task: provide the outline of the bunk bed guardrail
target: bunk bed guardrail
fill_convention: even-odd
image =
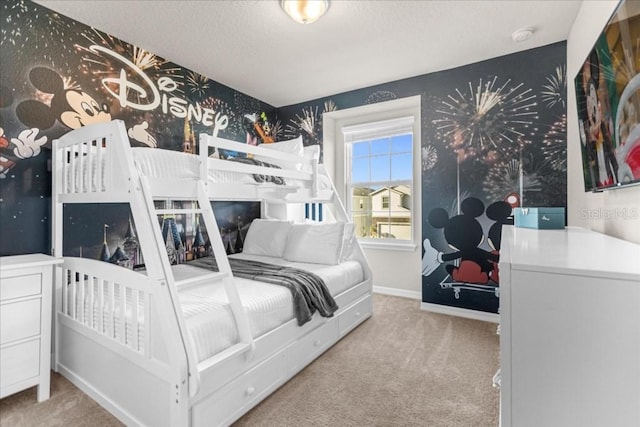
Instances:
[[[154,300],[154,289],[159,289],[159,284],[143,275],[124,268],[105,271],[103,262],[83,258],[65,257],[61,269],[63,280],[61,306],[59,312],[69,319],[79,323],[97,333],[113,339],[122,345],[147,358],[151,357],[150,350],[151,305]]]
[[[115,135],[113,131],[114,127],[111,123],[95,125],[103,128],[104,132],[96,132],[95,127],[78,129],[74,131],[74,138],[63,137],[57,140],[53,156],[54,172],[54,180],[58,180],[54,186],[60,195],[66,195],[98,193],[102,198],[105,193],[112,193],[123,188],[125,178],[120,174],[114,173],[114,166],[116,162],[125,160],[117,158],[117,151],[113,147]],[[96,133],[102,136],[96,139]]]
[[[209,170],[215,170],[269,176],[301,181],[303,186],[308,187],[311,191],[311,197],[317,197],[319,186],[318,179],[319,171],[317,158],[306,158],[285,152],[237,142],[204,133],[201,133],[199,142],[200,177],[203,182],[207,182]],[[214,149],[214,153],[220,154],[220,150],[227,150],[245,155],[249,158],[260,159],[261,163],[253,164],[237,163],[219,158],[209,156],[210,149]],[[284,190],[288,187],[284,185],[280,188]],[[282,169],[279,165],[283,165]]]

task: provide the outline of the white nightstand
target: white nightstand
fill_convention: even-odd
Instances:
[[[0,398],[4,397],[35,385],[38,386],[37,398],[39,402],[49,399],[50,389],[50,372],[52,305],[52,290],[53,286],[52,275],[53,265],[62,262],[62,258],[56,258],[42,254],[30,254],[4,257],[0,257]]]

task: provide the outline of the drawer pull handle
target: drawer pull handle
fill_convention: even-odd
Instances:
[[[319,340],[315,340],[313,343],[313,344],[315,347],[319,347],[321,345],[321,341]]]
[[[246,396],[250,396],[254,394],[255,392],[255,388],[253,387],[248,387],[245,392]]]

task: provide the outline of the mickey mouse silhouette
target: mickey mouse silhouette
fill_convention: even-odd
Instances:
[[[464,200],[461,204],[462,214],[449,218],[447,211],[441,208],[435,208],[429,213],[428,221],[434,228],[444,228],[444,235],[449,245],[455,252],[445,254],[441,252],[438,256],[438,261],[443,262],[460,259],[460,263],[458,267],[450,264],[446,266],[446,270],[456,282],[479,284],[486,284],[489,280],[489,274],[493,268],[491,261],[498,261],[498,255],[486,251],[477,247],[485,240],[481,224],[475,219],[484,213],[484,205],[479,199],[471,197]]]
[[[491,254],[499,256],[501,237],[502,225],[510,222],[509,219],[512,211],[512,207],[507,201],[499,201],[493,203],[486,208],[486,216],[490,219],[496,221],[490,228],[487,235],[487,241],[492,250]],[[490,279],[499,285],[499,272],[497,260],[489,259],[493,267],[489,274]]]
[[[108,105],[104,103],[100,104],[90,95],[80,90],[65,88],[64,81],[58,73],[50,69],[42,67],[36,67],[30,71],[29,78],[34,87],[43,92],[52,95],[50,106],[36,100],[27,100],[20,103],[15,110],[20,121],[27,126],[42,130],[47,129],[54,125],[57,120],[71,129],[76,129],[94,123],[111,121],[111,116]]]

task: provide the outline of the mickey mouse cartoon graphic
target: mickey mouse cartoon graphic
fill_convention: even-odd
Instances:
[[[31,128],[32,135],[37,135],[38,131],[47,129],[54,125],[57,120],[71,129],[75,129],[95,123],[111,121],[110,107],[105,103],[100,103],[92,96],[78,88],[65,88],[64,81],[60,75],[53,70],[43,67],[36,67],[30,71],[29,76],[31,83],[40,91],[51,95],[50,106],[37,100],[27,100],[20,103],[16,109],[16,113],[21,122]],[[148,131],[148,122],[145,121],[128,129],[128,134],[131,139],[153,148],[157,147],[157,141]]]
[[[505,201],[497,201],[488,206],[486,210],[486,216],[495,222],[490,228],[487,234],[487,242],[492,249],[491,254],[498,256],[500,250],[502,226],[511,222],[510,217],[512,210],[512,206]],[[499,277],[498,260],[489,259],[493,267],[489,274],[490,279],[497,284],[499,284]]]
[[[28,129],[24,129],[17,134],[17,136],[13,137],[5,133],[2,117],[0,115],[0,179],[4,179],[12,168],[21,160],[36,157],[41,153],[41,147],[45,145],[47,141],[47,136],[42,136],[38,137],[39,130],[35,128]],[[0,108],[9,108],[12,103],[14,98],[11,90],[5,86],[0,84]]]
[[[484,205],[479,199],[471,197],[464,200],[460,206],[462,214],[449,218],[447,211],[441,208],[436,208],[431,211],[428,217],[428,221],[434,228],[443,228],[445,239],[454,252],[450,253],[438,253],[438,262],[445,262],[460,259],[459,266],[448,264],[446,270],[456,282],[479,284],[486,284],[489,280],[489,275],[493,268],[492,262],[498,262],[498,255],[479,248],[484,239],[482,227],[476,218],[484,213]]]
[[[50,106],[36,100],[27,100],[20,103],[16,109],[16,113],[21,122],[27,126],[44,130],[49,128],[55,124],[56,120],[70,128],[75,129],[94,123],[111,121],[111,116],[108,105],[104,103],[101,104],[89,94],[79,89],[71,88],[66,88],[63,79],[56,71],[43,67],[36,67],[30,71],[29,78],[34,87],[40,91],[52,95]]]

